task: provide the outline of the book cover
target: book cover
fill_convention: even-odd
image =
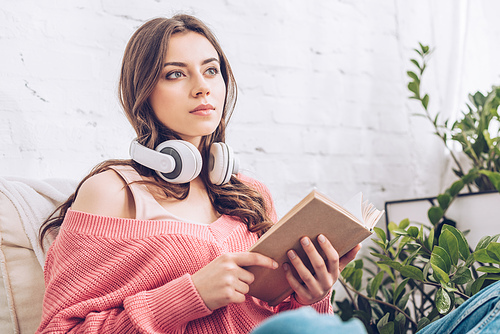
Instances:
[[[314,244],[322,256],[325,257],[316,239],[319,234],[324,234],[330,241],[341,257],[373,233],[372,229],[384,212],[377,210],[371,203],[363,202],[361,193],[354,197],[348,204],[350,211],[335,203],[314,189],[268,231],[248,250],[263,254],[272,258],[278,262],[280,267],[274,270],[256,266],[252,266],[245,268],[255,275],[255,280],[250,286],[249,294],[266,302],[272,306],[277,305],[293,292],[286,279],[284,270],[282,268],[283,263],[289,262],[286,252],[291,249],[295,250],[306,266],[312,271],[312,267],[300,244],[300,239],[304,236],[308,236]],[[294,271],[295,277],[299,277]]]

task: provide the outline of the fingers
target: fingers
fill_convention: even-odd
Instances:
[[[292,273],[288,266],[283,265],[286,272],[286,277],[290,285],[295,292],[296,298],[301,304],[310,304],[319,300],[327,294],[337,279],[341,271],[348,263],[354,259],[361,246],[359,245],[345,255],[340,260],[337,252],[325,236],[319,235],[317,239],[319,245],[325,256],[325,260],[320,254],[314,245],[308,237],[304,237],[300,240],[303,250],[307,255],[313,269],[312,273],[292,249],[287,254],[291,263],[296,270],[298,275],[304,284],[302,284]]]
[[[340,271],[342,271],[348,263],[352,261],[356,256],[358,252],[361,248],[362,247],[361,244],[359,244],[356,246],[350,251],[343,256],[339,261],[339,267]]]
[[[317,240],[326,257],[326,261],[325,261],[309,238],[304,236],[301,240],[301,244],[313,268],[314,276],[309,272],[302,272],[302,275],[299,275],[307,285],[308,281],[314,282],[312,278],[314,278],[319,282],[322,289],[326,289],[330,287],[337,278],[336,274],[338,269],[338,260],[339,258],[337,253],[329,241],[323,235],[319,235]],[[302,263],[299,267],[305,267]]]
[[[285,276],[290,286],[294,291],[297,296],[301,296],[304,300],[308,300],[312,299],[312,297],[307,288],[300,282],[299,282],[293,274],[289,264],[284,262],[283,267],[284,271],[285,269]],[[307,304],[307,302],[301,302],[301,304]]]
[[[320,234],[317,239],[319,244],[323,251],[327,259],[326,261],[327,269],[328,273],[335,276],[334,278],[335,282],[338,277],[339,261],[339,256],[337,252],[328,239],[324,235]]]
[[[242,253],[234,253],[230,255],[235,257],[234,258],[235,263],[240,266],[258,266],[265,267],[271,269],[275,269],[279,266],[277,262],[270,258],[261,254],[257,253],[247,252]]]
[[[292,249],[287,254],[298,275],[304,283],[303,285],[293,276],[290,270],[286,270],[286,277],[290,285],[295,292],[297,297],[296,299],[303,304],[309,304],[322,298],[330,289],[334,282],[332,275],[328,272],[327,265],[309,238],[305,237],[301,239],[301,244],[310,261],[315,273],[314,276]]]
[[[245,295],[249,290],[249,286],[254,280],[254,275],[242,267],[255,265],[273,269],[277,268],[278,264],[270,258],[260,254],[244,252],[245,253],[231,253],[223,254],[195,273],[191,277],[195,286],[206,305],[209,309],[214,310],[232,303],[241,303],[245,301]]]

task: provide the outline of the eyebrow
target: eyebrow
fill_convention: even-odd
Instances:
[[[169,66],[187,67],[187,64],[182,62],[168,62],[164,64],[164,67]],[[209,59],[205,59],[202,63],[202,65],[204,65],[214,61],[220,63],[220,61],[216,58],[207,58]]]

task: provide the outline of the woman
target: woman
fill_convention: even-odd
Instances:
[[[270,195],[262,184],[241,174],[230,176],[232,167],[230,153],[224,144],[225,128],[236,99],[236,86],[229,64],[216,39],[203,23],[191,16],[178,15],[170,19],[154,19],[141,26],[131,38],[125,50],[119,86],[120,100],[129,121],[137,132],[137,140],[130,146],[133,160],[105,162],[98,166],[81,182],[76,191],[61,207],[60,215],[49,220],[42,227],[41,238],[52,229],[59,230],[58,235],[48,252],[46,264],[46,289],[43,314],[39,332],[87,332],[110,333],[133,332],[162,333],[178,332],[193,333],[246,333],[266,318],[278,312],[308,305],[323,313],[332,313],[329,294],[342,268],[356,256],[359,246],[341,259],[325,237],[317,237],[327,258],[325,262],[308,238],[303,238],[302,244],[315,270],[314,276],[293,252],[289,253],[291,264],[306,284],[302,285],[293,275],[289,267],[277,269],[277,263],[268,257],[245,251],[277,220]],[[254,276],[243,267],[254,265],[287,272],[286,276],[295,293],[275,308],[246,294]],[[152,149],[167,144],[170,156],[166,164],[174,163],[179,169],[156,171],[149,167],[164,168],[164,162],[154,162],[161,154]],[[218,169],[219,153],[213,147],[227,151],[224,162],[229,171],[221,179],[213,175],[213,170]],[[172,152],[178,149],[196,157],[193,163],[186,163]],[[187,177],[182,173],[197,164]],[[199,150],[203,161],[195,161]]]

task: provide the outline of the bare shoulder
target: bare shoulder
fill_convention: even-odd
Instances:
[[[106,170],[87,179],[82,185],[79,190],[76,198],[72,206],[72,210],[80,211],[99,215],[123,218],[135,218],[135,207],[133,197],[124,180],[114,170]]]

